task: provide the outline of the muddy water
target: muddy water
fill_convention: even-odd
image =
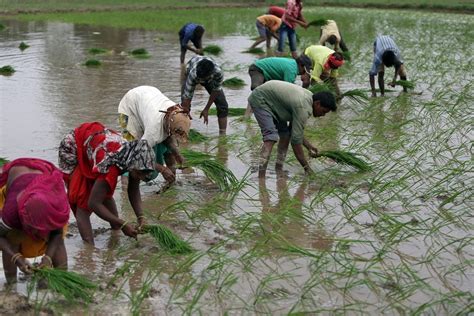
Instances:
[[[284,314],[290,311],[368,311],[373,313],[412,310],[424,303],[445,299],[444,293],[464,294],[472,290],[472,275],[457,272],[466,270],[465,258],[472,259],[472,249],[460,248],[472,229],[472,220],[468,218],[469,199],[457,199],[446,209],[439,205],[453,194],[464,197],[463,185],[469,186],[469,172],[462,172],[467,156],[464,143],[473,135],[451,102],[458,94],[439,95],[443,89],[432,69],[442,69],[446,78],[460,77],[448,86],[460,90],[465,81],[472,81],[472,74],[461,72],[462,64],[449,69],[445,60],[416,64],[419,50],[409,48],[417,35],[425,41],[435,35],[418,31],[407,35],[404,43],[409,67],[409,78],[416,78],[423,95],[398,96],[399,91],[363,106],[344,100],[339,111],[309,124],[310,138],[324,149],[342,148],[364,154],[374,167],[374,173],[363,175],[325,160],[311,163],[317,174],[311,181],[303,181],[302,171],[292,154],[288,160],[288,177],[278,178],[270,168],[266,182],[258,181],[254,173],[247,174],[248,185],[234,197],[220,193],[200,173],[178,174],[177,186],[161,195],[155,194],[162,181],[141,187],[149,221],[160,220],[192,243],[201,255],[187,267],[185,259],[166,256],[147,236],[135,241],[111,232],[104,222],[94,217],[96,248],[81,243],[73,218],[67,243],[70,268],[97,281],[103,290],[97,296],[98,303],[88,307],[90,312],[129,314],[133,298],[139,295],[148,281],[152,285],[142,306],[142,313],[186,313],[269,313]],[[57,146],[63,134],[83,122],[97,120],[115,128],[118,102],[128,89],[141,85],[154,85],[172,99],[179,101],[180,83],[179,50],[176,35],[148,31],[112,29],[60,23],[26,23],[4,21],[8,28],[0,34],[0,66],[10,64],[18,71],[12,76],[0,76],[0,157],[36,156],[56,162]],[[231,119],[227,138],[217,138],[217,123],[213,117],[207,127],[197,118],[207,99],[207,92],[198,89],[193,102],[193,127],[211,138],[208,142],[190,147],[216,154],[241,180],[250,167],[255,167],[260,138],[256,124]],[[244,107],[249,93],[247,67],[257,57],[240,53],[251,45],[249,36],[235,35],[205,39],[226,49],[218,58],[228,78],[235,76],[246,80],[247,88],[225,91],[230,107]],[[346,65],[341,82],[341,89],[367,88],[367,69],[370,65],[370,46],[362,45],[366,20],[360,19],[348,30],[353,56],[362,61]],[[111,54],[97,56],[104,64],[98,68],[87,68],[82,65],[89,57],[87,50],[93,47],[111,49]],[[131,208],[120,185],[115,196],[122,217],[133,221]],[[138,59],[128,56],[125,52],[142,47],[150,52],[150,59]],[[433,310],[443,314],[466,303],[460,298],[451,307],[435,306]],[[436,24],[435,18],[415,15],[408,22],[422,20],[428,25]],[[23,279],[14,288],[25,294],[27,283]],[[32,46],[23,52],[17,48],[21,40]],[[67,308],[67,312],[81,314],[83,307]],[[115,279],[116,270],[124,267],[127,272]],[[458,103],[472,109],[467,97]],[[439,132],[454,127],[459,131],[452,134]],[[467,65],[473,57],[461,51]],[[308,250],[304,255],[288,245]],[[185,201],[186,205],[173,209],[174,204]],[[0,285],[4,285],[3,272],[0,268]],[[430,48],[443,49],[435,41]],[[435,260],[423,262],[435,254]],[[391,26],[382,24],[382,31]],[[408,30],[400,27],[398,33]]]

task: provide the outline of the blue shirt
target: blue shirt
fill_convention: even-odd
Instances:
[[[399,49],[393,40],[390,36],[381,35],[376,38],[374,45],[374,58],[371,70],[370,70],[369,74],[373,76],[377,75],[379,66],[382,64],[382,56],[385,51],[393,51],[397,59],[402,63],[403,63]]]
[[[195,30],[198,25],[193,23],[187,23],[187,24],[183,26],[179,33],[180,35],[181,46],[183,47],[187,46],[188,42],[191,40],[192,40],[194,33]]]

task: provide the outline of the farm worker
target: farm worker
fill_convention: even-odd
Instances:
[[[257,29],[259,33],[259,38],[252,44],[251,49],[255,48],[258,45],[264,41],[266,41],[266,47],[268,51],[271,46],[271,36],[278,40],[279,38],[277,33],[281,25],[281,19],[273,15],[262,15],[257,17],[256,24]]]
[[[348,50],[342,38],[342,36],[335,21],[333,20],[327,20],[327,24],[321,26],[320,33],[320,39],[319,44],[324,46],[327,43],[333,45],[335,51],[348,51]]]
[[[372,92],[372,96],[376,97],[375,84],[375,76],[378,75],[378,82],[381,95],[384,96],[384,71],[385,67],[390,67],[394,66],[395,70],[394,76],[392,82],[388,85],[394,87],[397,76],[400,76],[400,80],[407,80],[407,77],[400,51],[393,39],[390,36],[378,35],[374,43],[374,58],[372,67],[369,73],[369,80]],[[407,88],[404,86],[404,92],[407,92]]]
[[[272,57],[260,59],[254,62],[249,68],[249,74],[251,78],[251,91],[265,82],[272,80],[279,80],[294,83],[297,75],[300,75],[303,87],[308,87],[310,82],[309,74],[312,68],[312,62],[310,58],[304,55],[300,55],[297,59],[278,57]],[[249,117],[251,113],[250,105],[248,105],[245,117]]]
[[[0,170],[0,247],[2,254],[4,272],[7,282],[15,282],[17,273],[17,266],[24,273],[32,273],[32,267],[25,258],[32,258],[43,255],[39,266],[67,268],[67,256],[63,238],[69,218],[70,210],[61,171],[52,164],[44,160],[33,158],[20,158],[5,164]]]
[[[308,25],[302,14],[302,0],[288,0],[286,4],[286,9],[284,14],[282,18],[282,23],[279,32],[280,33],[277,50],[280,55],[283,54],[284,44],[287,37],[288,37],[290,49],[292,55],[295,60],[297,56],[296,49],[296,34],[295,29],[298,24],[306,29]]]
[[[203,55],[202,40],[203,35],[205,31],[204,27],[200,25],[193,23],[187,23],[180,29],[179,34],[179,39],[181,50],[180,61],[182,65],[185,60],[186,51],[190,50],[194,52],[199,55]],[[193,42],[195,49],[189,45],[189,41]]]
[[[94,245],[93,233],[90,218],[92,212],[109,223],[113,230],[121,230],[127,236],[136,238],[138,231],[135,226],[119,218],[113,194],[116,187],[118,176],[129,171],[129,180],[127,190],[129,200],[137,217],[139,228],[144,221],[139,188],[139,181],[147,179],[154,169],[155,157],[153,150],[146,140],[127,141],[116,131],[107,128],[99,122],[84,123],[66,135],[61,142],[59,148],[59,166],[62,171],[68,191],[68,197],[71,208],[76,218],[78,228],[83,241]]]
[[[219,132],[221,135],[226,133],[228,110],[228,104],[224,93],[222,89],[222,84],[224,76],[220,66],[211,58],[202,56],[195,56],[188,61],[185,76],[185,81],[182,88],[182,106],[185,111],[190,111],[191,103],[196,85],[199,84],[203,86],[210,95],[207,103],[204,109],[201,111],[200,118],[203,118],[205,124],[208,125],[208,112],[211,105],[215,103],[217,110]]]
[[[270,14],[280,18],[284,15],[285,11],[285,9],[284,7],[274,6],[270,6],[268,10],[267,14]]]
[[[304,137],[304,128],[307,121],[311,115],[315,117],[323,116],[330,111],[336,111],[336,105],[334,97],[330,92],[321,92],[313,94],[311,91],[290,83],[282,81],[271,80],[256,88],[250,95],[248,99],[249,103],[253,110],[258,123],[260,127],[263,139],[263,144],[260,155],[259,170],[259,177],[264,177],[273,146],[278,140],[278,146],[276,168],[277,171],[281,170],[283,166],[290,141],[295,155],[297,159],[303,167],[306,173],[311,173],[312,171],[305,157],[303,150],[303,146],[309,150],[311,155],[317,155],[317,149],[308,142]]]
[[[184,160],[176,146],[180,143],[186,143],[191,123],[189,114],[184,111],[181,106],[164,95],[160,90],[155,87],[149,86],[139,86],[128,91],[121,100],[118,107],[119,119],[119,123],[122,129],[122,136],[129,141],[140,139],[147,141],[154,151],[156,160],[155,169],[160,172],[168,183],[174,182],[175,178],[175,163],[182,164]]]
[[[304,54],[308,56],[312,60],[313,64],[313,69],[311,75],[311,82],[314,84],[320,84],[324,82],[327,82],[333,86],[335,90],[336,96],[338,99],[340,96],[340,91],[337,83],[338,69],[340,67],[344,64],[344,60],[343,55],[325,46],[319,45],[311,45],[305,49]]]

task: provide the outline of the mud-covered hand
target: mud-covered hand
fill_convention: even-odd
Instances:
[[[41,269],[42,268],[52,268],[53,266],[52,258],[50,256],[46,255],[44,255],[41,260],[37,268]]]
[[[163,177],[167,182],[171,183],[175,181],[175,175],[172,170],[166,167],[163,167],[162,171],[161,169],[160,171]]]
[[[20,270],[21,271],[26,274],[32,274],[33,272],[33,268],[31,264],[22,256],[21,256],[15,261],[16,265]]]
[[[317,148],[313,146],[312,146],[308,148],[308,152],[309,156],[313,158],[317,158],[319,157],[319,153]]]
[[[395,81],[391,81],[393,82],[388,83],[389,86],[394,87],[395,87],[396,84]]]
[[[146,221],[145,217],[142,215],[140,217],[139,215],[137,219],[137,223],[136,230],[139,232],[141,232],[146,224],[147,224]]]
[[[204,124],[208,125],[208,112],[209,110],[207,109],[203,109],[205,110],[201,111],[200,118],[204,118],[203,119]]]
[[[130,224],[125,223],[122,227],[121,229],[124,234],[125,235],[129,237],[135,238],[136,240],[138,232],[137,229]]]

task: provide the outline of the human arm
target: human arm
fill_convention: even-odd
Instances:
[[[211,93],[207,103],[203,110],[201,111],[200,118],[203,118],[204,124],[208,125],[208,114],[210,106],[213,104],[216,98],[221,91],[219,90],[213,90]]]
[[[291,23],[295,23],[301,26],[306,29],[308,27],[308,23],[306,22],[302,16],[300,16],[300,19],[298,19],[290,15],[286,15],[286,20]]]
[[[314,158],[319,157],[318,149],[314,146],[305,138],[303,140],[303,146],[308,150],[309,154],[309,156]]]
[[[293,153],[294,151],[295,156],[304,169],[305,171],[305,173],[309,174],[313,173],[313,172],[308,163],[308,162],[305,157],[302,144],[296,144],[292,143]]]
[[[136,237],[137,232],[132,226],[128,224],[123,220],[113,214],[104,204],[104,202],[110,189],[110,188],[106,180],[98,179],[94,183],[90,195],[88,203],[88,208],[94,211],[94,213],[102,219],[108,222],[113,226],[120,226],[123,233],[130,237]],[[130,190],[130,185],[134,181],[133,177],[129,177],[129,183],[128,190]],[[130,200],[130,193],[129,198]]]
[[[197,83],[197,78],[196,71],[195,69],[191,69],[187,74],[185,83],[184,83],[182,91],[182,101],[181,105],[184,110],[188,112],[190,112],[191,102],[192,99],[194,94],[195,87]]]
[[[2,251],[2,255],[8,258],[11,258],[12,262],[13,263],[23,272],[26,274],[30,274],[33,272],[31,264],[19,253],[15,253],[10,243],[7,239],[6,237],[0,237],[0,250]]]
[[[342,37],[342,35],[340,35],[339,48],[340,46],[341,50],[345,52],[349,50],[348,49]]]
[[[44,267],[53,267],[53,263],[52,259],[63,242],[63,228],[56,230],[50,232],[45,253],[40,262],[39,268]]]

